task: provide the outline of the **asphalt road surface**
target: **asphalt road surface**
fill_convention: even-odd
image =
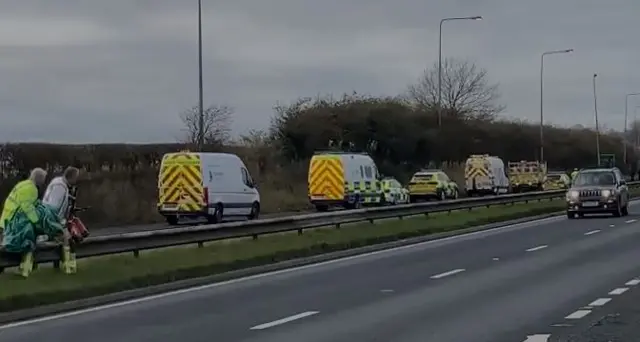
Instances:
[[[538,342],[545,341],[571,324],[595,316],[598,299],[614,296],[608,294],[640,275],[640,207],[634,204],[629,217],[570,220],[560,217],[483,232],[273,273],[78,312],[0,327],[0,341],[8,342],[49,340],[71,342],[156,341],[295,342],[426,342]]]

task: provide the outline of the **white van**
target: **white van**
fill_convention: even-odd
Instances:
[[[158,210],[166,219],[168,223],[173,225],[177,224],[180,218],[192,218],[205,217],[210,223],[220,223],[224,217],[235,216],[242,216],[251,219],[258,218],[260,211],[260,196],[255,184],[242,160],[236,154],[220,153],[196,153],[187,151],[183,152],[165,154],[162,159],[158,180],[159,197],[158,202]]]
[[[499,157],[491,156],[485,155],[470,155],[465,164],[465,189],[468,196],[493,194],[496,195],[508,193],[510,184],[509,180],[506,174],[504,162]]]

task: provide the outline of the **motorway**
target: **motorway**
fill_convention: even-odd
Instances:
[[[407,342],[542,342],[563,328],[593,316],[592,310],[607,303],[605,296],[615,296],[623,284],[638,284],[640,273],[640,206],[637,201],[630,209],[632,215],[620,218],[604,217],[574,220],[558,217],[303,267],[260,275],[82,311],[7,325],[0,328],[0,341],[8,342],[47,340],[69,342],[156,341],[328,342],[382,341]]]

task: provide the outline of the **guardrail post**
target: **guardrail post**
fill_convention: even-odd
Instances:
[[[203,248],[204,246],[204,242],[200,241],[199,243],[198,241],[198,248]]]
[[[133,254],[135,258],[139,258],[139,249],[138,251],[137,249],[133,251]]]
[[[298,235],[302,235],[303,234],[303,230],[302,229],[298,229],[298,231],[297,229]]]
[[[252,237],[253,240],[257,240],[258,238],[258,234],[253,234]]]
[[[341,223],[337,223],[335,224],[336,228],[337,229],[341,229]]]

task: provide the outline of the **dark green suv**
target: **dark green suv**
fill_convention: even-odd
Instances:
[[[627,185],[625,180],[618,168],[598,168],[596,169],[585,169],[580,171],[573,180],[571,186],[566,195],[567,207],[567,218],[573,219],[576,215],[582,218],[585,214],[610,213],[617,217],[628,215],[629,193]]]

